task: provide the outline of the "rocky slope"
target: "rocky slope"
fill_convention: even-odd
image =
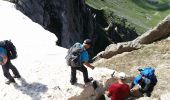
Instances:
[[[169,85],[164,85],[168,83],[169,79],[169,74],[168,76],[170,65],[169,67],[170,51],[170,44],[169,46],[170,40],[170,31],[168,27],[170,26],[170,16],[167,16],[164,20],[160,22],[157,26],[140,36],[136,39],[132,41],[121,43],[116,44],[112,44],[105,49],[105,51],[103,51],[96,56],[96,59],[99,59],[95,63],[96,66],[105,66],[105,67],[119,71],[123,71],[127,73],[132,76],[134,76],[138,74],[137,70],[139,67],[152,66],[156,68],[156,74],[158,78],[158,83],[153,93],[152,98],[160,98],[163,100],[168,100],[169,95],[168,94],[170,90],[169,89]]]
[[[168,38],[166,39],[161,41],[155,42],[151,44],[147,45],[143,45],[141,49],[132,51],[130,52],[125,52],[121,54],[119,54],[108,59],[105,59],[103,58],[98,61],[93,65],[98,66],[105,66],[105,67],[119,71],[123,71],[127,73],[128,75],[133,76],[137,75],[138,74],[137,69],[141,67],[150,66],[152,66],[156,68],[156,74],[158,78],[158,83],[155,88],[152,95],[152,98],[149,98],[149,100],[155,98],[159,98],[162,100],[169,100],[170,95],[168,95],[170,92],[170,85],[168,84],[170,80],[169,77],[170,61],[169,63],[170,57],[170,38]]]
[[[15,9],[15,5],[4,1],[0,1],[0,28],[0,40],[11,39],[16,45],[18,52],[18,58],[12,61],[16,66],[21,74],[23,78],[18,81],[16,78],[17,84],[13,84],[9,85],[4,84],[5,79],[2,74],[2,70],[0,70],[1,75],[0,82],[0,100],[21,100],[25,99],[28,100],[65,100],[69,99],[74,100],[94,100],[98,96],[100,91],[94,90],[90,84],[87,88],[83,87],[82,73],[77,72],[78,83],[75,87],[69,84],[70,68],[66,65],[64,57],[65,57],[67,50],[61,47],[55,46],[56,37],[51,33],[42,28],[41,26],[33,22],[19,11]],[[154,42],[153,44],[145,45],[141,46],[141,49],[117,55],[108,59],[103,58],[93,64],[97,67],[93,70],[89,69],[89,76],[91,76],[100,83],[104,83],[110,78],[110,74],[115,70],[119,71],[123,71],[127,73],[127,75],[133,76],[137,74],[136,70],[138,67],[142,67],[150,65],[156,67],[156,73],[158,77],[158,83],[155,88],[153,94],[151,98],[139,98],[139,100],[152,100],[150,99],[159,100],[168,100],[170,92],[168,82],[169,84],[169,76],[170,62],[169,64],[170,55],[169,38],[161,41]]]

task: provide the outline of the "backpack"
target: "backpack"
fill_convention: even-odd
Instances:
[[[13,59],[17,58],[17,53],[16,48],[12,42],[10,41],[12,40],[5,40],[0,42],[0,47],[2,47],[6,49],[7,50],[7,54],[8,58],[12,60]]]
[[[68,51],[68,52],[65,58],[66,60],[67,65],[73,67],[81,67],[82,65],[81,61],[80,60],[80,56],[81,54],[84,50],[84,48],[82,48],[80,43],[75,43]]]
[[[141,75],[151,80],[151,82],[155,84],[156,82],[157,84],[157,80],[155,74],[155,69],[151,67],[147,67],[139,70]]]

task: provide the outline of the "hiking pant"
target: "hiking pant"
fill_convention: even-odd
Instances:
[[[150,97],[155,85],[151,84],[150,85],[147,91],[145,92],[146,96]]]
[[[84,82],[88,82],[89,81],[88,76],[88,72],[86,67],[82,66],[80,67],[71,67],[71,80],[69,81],[74,82],[78,81],[77,80],[76,75],[76,70],[78,70],[82,72],[83,73],[84,81]]]
[[[7,63],[4,65],[2,65],[3,73],[4,75],[9,81],[14,82],[15,82],[14,78],[12,77],[9,71],[10,68],[15,76],[20,76],[19,72],[18,71],[14,65],[13,66],[10,60],[11,59],[8,59]]]

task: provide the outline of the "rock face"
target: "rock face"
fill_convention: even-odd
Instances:
[[[85,0],[55,0],[49,0],[51,1],[45,0],[5,0],[12,2],[16,4],[16,8],[22,12],[31,19],[42,26],[46,29],[53,33],[57,36],[58,40],[56,44],[63,47],[68,48],[74,44],[76,42],[81,42],[86,38],[90,38],[93,40],[94,48],[95,49],[90,50],[93,52],[92,57],[98,53],[99,52],[105,49],[110,43],[115,42],[115,43],[119,42],[132,40],[138,36],[133,30],[129,29],[124,29],[125,27],[120,25],[119,24],[120,28],[112,24],[108,31],[104,31],[103,28],[107,26],[108,23],[107,23],[106,19],[102,10],[97,10],[93,8],[92,8],[85,4]]]
[[[108,46],[105,50],[105,51],[100,52],[96,57],[93,58],[95,59],[104,58],[108,58],[107,59],[117,54],[119,54],[125,52],[130,52],[130,51],[139,49],[142,45],[143,44],[148,44],[154,42],[154,41],[162,39],[168,37],[170,34],[170,15],[168,16],[164,19],[164,20],[151,30],[148,31],[134,40],[132,41],[115,44],[112,44]]]
[[[83,0],[49,0],[51,1],[45,0],[7,0],[16,4],[16,8],[22,12],[30,18],[35,22],[40,24],[41,25],[45,28],[51,30],[51,32],[55,33],[59,40],[58,39],[57,44],[63,47],[69,48],[74,43],[78,41],[81,42],[86,38],[90,36],[89,34],[93,34],[93,24],[90,9],[85,5],[85,1]]]

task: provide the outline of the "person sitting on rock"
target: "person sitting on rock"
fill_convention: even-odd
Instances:
[[[120,72],[119,74],[118,72],[118,77],[115,79],[117,79],[117,83],[113,83],[108,89],[109,90],[105,91],[105,93],[109,98],[110,96],[111,100],[124,100],[128,97],[130,92],[130,88],[128,84],[124,83],[124,81],[126,77],[125,73],[124,72]]]

